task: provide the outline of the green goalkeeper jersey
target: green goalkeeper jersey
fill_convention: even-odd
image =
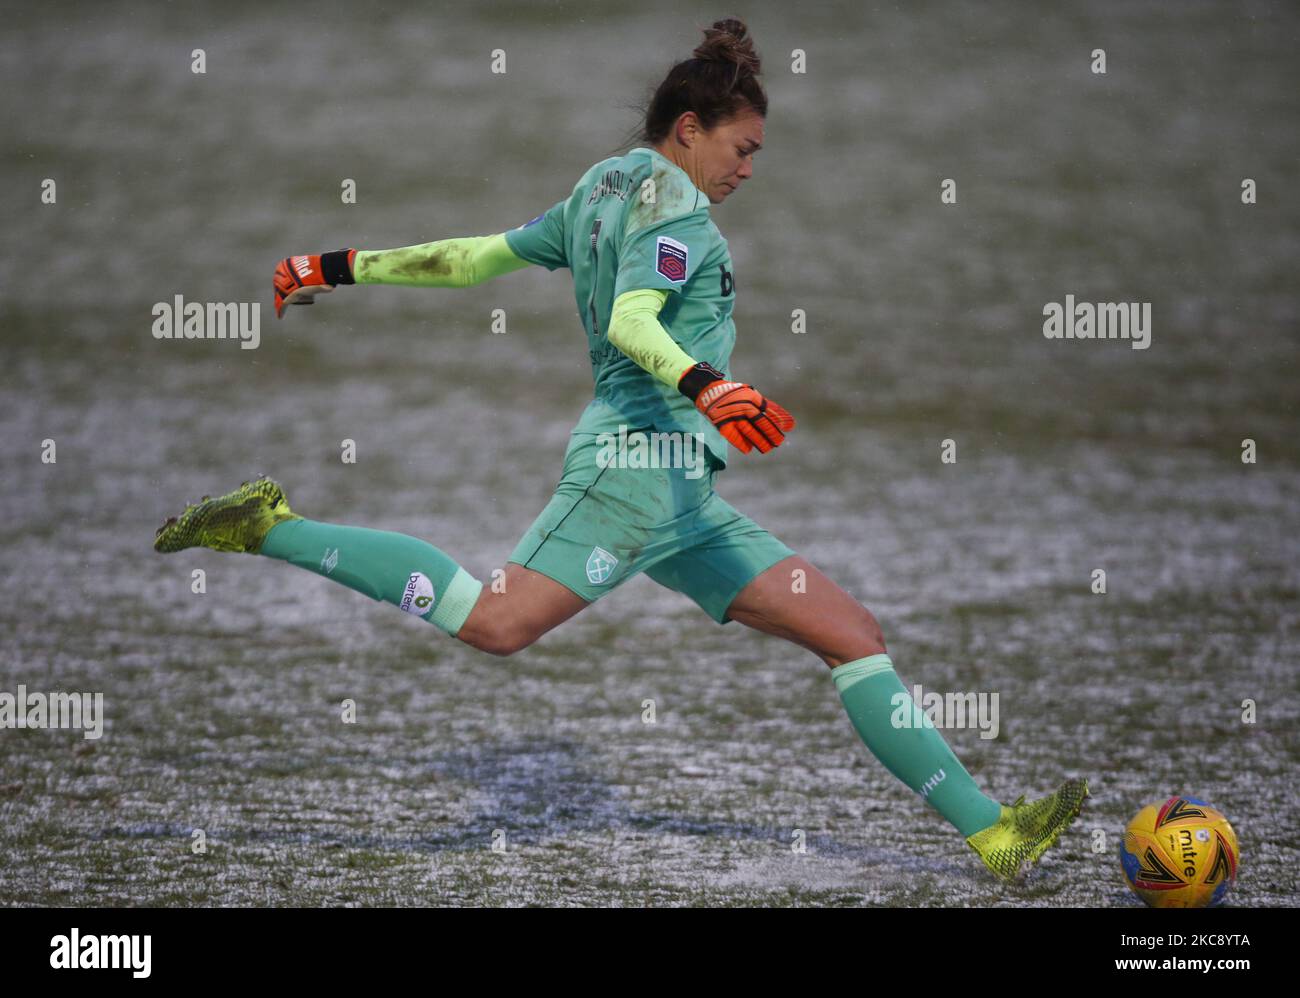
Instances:
[[[523,260],[555,270],[564,266],[572,270],[577,309],[587,335],[595,395],[572,432],[578,434],[618,433],[620,428],[700,434],[718,468],[726,464],[726,441],[687,397],[656,379],[606,338],[614,300],[625,292],[649,288],[670,292],[658,319],[676,342],[694,360],[707,362],[728,376],[735,331],[732,317],[735,289],[728,246],[709,215],[709,201],[684,171],[655,150],[637,147],[623,156],[603,160],[586,171],[569,196],[533,220],[505,234],[508,245]]]

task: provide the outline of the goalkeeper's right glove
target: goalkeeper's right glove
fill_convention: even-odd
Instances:
[[[354,284],[352,265],[358,250],[343,249],[334,252],[317,255],[295,256],[283,259],[276,267],[273,279],[274,301],[277,317],[282,319],[285,305],[311,305],[317,294],[329,292],[337,284]]]
[[[731,444],[747,454],[755,447],[766,454],[784,441],[784,432],[794,428],[795,420],[782,406],[766,398],[750,386],[729,380],[709,364],[701,362],[688,369],[678,381],[679,391],[693,400],[696,406]]]

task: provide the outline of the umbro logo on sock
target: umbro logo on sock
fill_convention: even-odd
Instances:
[[[334,570],[338,563],[339,557],[339,551],[336,547],[332,549],[327,547],[320,566],[323,572],[328,575]]]

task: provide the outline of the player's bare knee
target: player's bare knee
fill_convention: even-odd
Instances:
[[[536,638],[536,634],[528,629],[516,624],[505,628],[499,639],[498,645],[494,653],[502,657],[510,656],[530,646]]]
[[[816,650],[819,655],[828,666],[833,667],[874,655],[887,653],[882,629],[873,614],[863,606],[847,623],[845,628],[840,629]]]
[[[513,653],[516,649],[512,643],[506,640],[504,636],[492,630],[478,630],[470,631],[465,628],[456,636],[462,641],[480,651],[499,657],[506,657]]]
[[[868,608],[862,607],[858,625],[861,639],[873,648],[868,654],[878,654],[887,652],[882,628],[877,620]]]
[[[463,629],[456,637],[479,650],[498,657],[507,657],[531,645],[536,637],[530,630],[517,622],[506,619],[490,620],[487,624],[471,629]]]
[[[505,640],[505,636],[497,620],[493,617],[478,614],[476,610],[456,634],[457,639],[476,649],[490,654],[499,655],[510,654]]]

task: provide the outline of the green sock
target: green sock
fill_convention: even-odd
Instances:
[[[1000,804],[983,794],[926,715],[901,683],[887,654],[878,654],[835,667],[831,673],[850,719],[865,745],[892,774],[922,797],[966,837],[992,825],[1000,816]],[[901,692],[906,698],[903,707],[912,711],[911,727],[896,727],[891,719],[897,715],[900,701],[893,699]]]
[[[423,541],[404,534],[295,518],[275,525],[266,535],[259,554],[281,559],[339,582],[376,600],[385,601],[430,622],[455,637],[476,603],[483,586],[445,553]]]

